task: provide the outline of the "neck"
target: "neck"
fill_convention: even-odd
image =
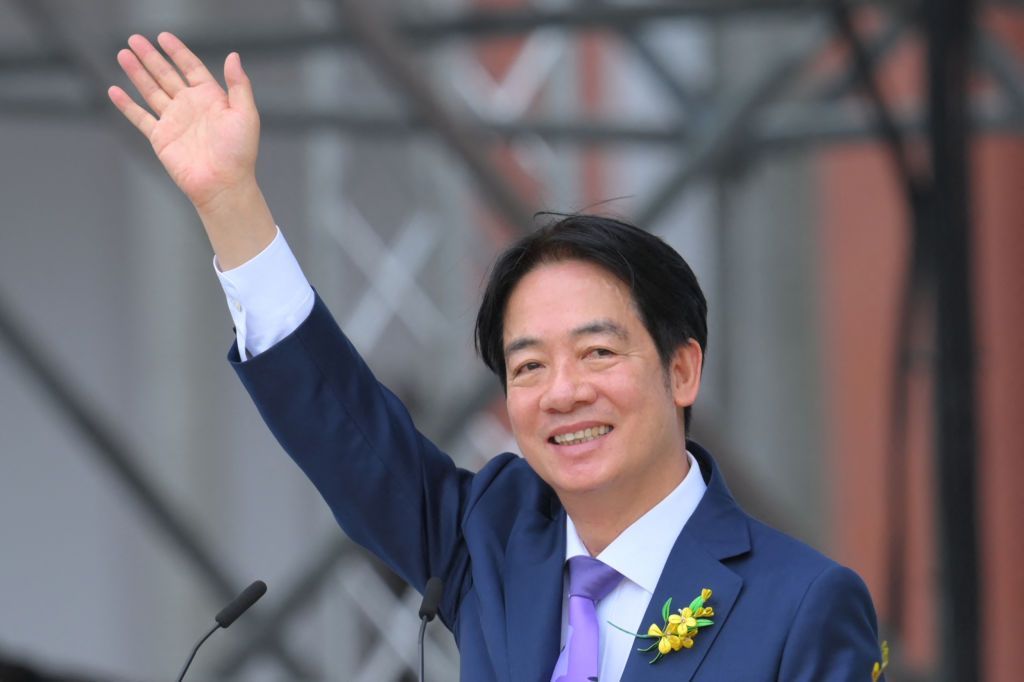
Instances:
[[[625,530],[664,499],[679,485],[689,472],[689,460],[685,453],[681,457],[674,459],[667,470],[659,470],[656,476],[628,488],[610,492],[600,491],[560,496],[561,501],[576,528],[577,533],[591,556],[597,556]]]

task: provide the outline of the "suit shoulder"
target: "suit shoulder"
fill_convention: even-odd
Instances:
[[[854,643],[863,656],[877,655],[877,620],[869,589],[858,574],[805,543],[759,521],[750,519],[751,551],[742,568],[749,593],[758,604],[766,606],[770,604],[780,624],[787,623],[783,629],[790,633],[787,649],[793,656],[793,642],[816,643],[829,649]],[[823,676],[812,679],[831,679]]]
[[[792,582],[798,582],[808,586],[827,572],[837,576],[843,574],[863,586],[863,582],[855,572],[802,541],[751,517],[750,519],[751,557],[759,573]]]

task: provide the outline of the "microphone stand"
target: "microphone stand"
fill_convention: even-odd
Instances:
[[[424,596],[419,611],[419,616],[421,620],[421,624],[418,639],[418,644],[420,664],[419,669],[419,682],[425,682],[425,667],[424,644],[426,626],[437,614],[441,599],[443,588],[443,583],[441,579],[436,577],[431,577],[427,582],[424,591]]]
[[[424,648],[425,632],[428,621],[428,618],[424,616],[421,620],[421,624],[418,638],[419,660],[419,682],[425,682],[425,663]]]
[[[196,643],[189,657],[179,675],[176,682],[182,682],[185,675],[198,650],[201,646],[221,625],[217,623]]]

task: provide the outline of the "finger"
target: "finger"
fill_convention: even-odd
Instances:
[[[149,139],[152,131],[156,124],[156,119],[151,114],[136,103],[124,90],[117,86],[111,86],[108,90],[108,95],[112,102],[131,123],[144,135]]]
[[[229,107],[247,110],[256,110],[255,102],[250,80],[241,66],[240,57],[237,52],[231,52],[225,60],[224,74],[228,90]]]
[[[176,66],[184,76],[188,84],[193,85],[208,82],[216,82],[213,76],[198,57],[178,38],[169,32],[162,32],[157,37],[158,43],[171,58]]]
[[[169,96],[155,81],[139,60],[135,53],[128,49],[121,49],[117,55],[117,61],[145,101],[158,115],[162,114],[170,100]]]
[[[128,41],[129,46],[159,86],[172,98],[181,90],[187,87],[185,82],[180,74],[148,40],[141,35],[135,34],[130,37]]]

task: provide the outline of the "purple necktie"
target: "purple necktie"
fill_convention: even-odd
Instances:
[[[586,682],[598,679],[599,654],[599,627],[596,611],[596,603],[608,595],[621,582],[622,576],[615,570],[595,558],[580,555],[568,559],[569,576],[568,623],[565,645],[560,654],[551,678],[552,682]]]

